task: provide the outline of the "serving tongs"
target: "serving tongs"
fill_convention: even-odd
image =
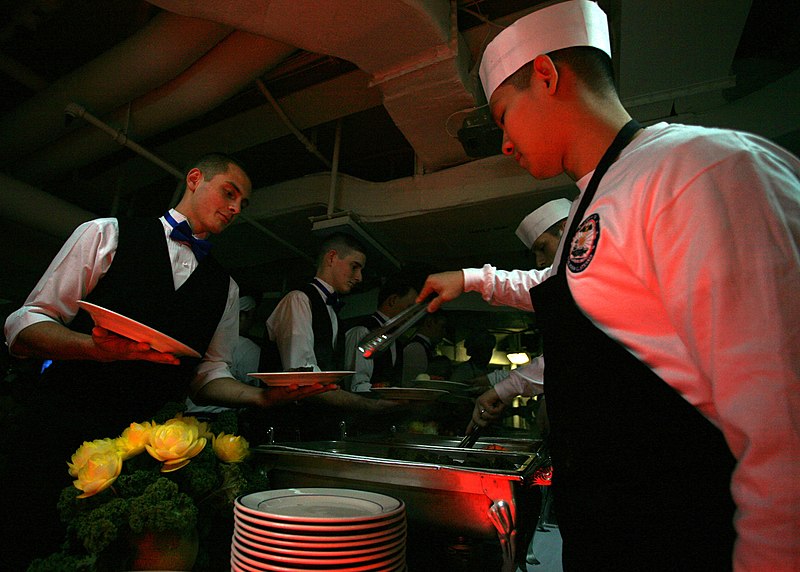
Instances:
[[[367,334],[358,344],[358,349],[366,359],[374,358],[380,352],[390,347],[392,343],[396,340],[407,330],[422,318],[427,312],[428,303],[435,297],[432,296],[407,308],[389,320],[383,325]]]
[[[457,446],[460,448],[472,448],[479,438],[482,431],[481,427],[476,425],[459,443]]]

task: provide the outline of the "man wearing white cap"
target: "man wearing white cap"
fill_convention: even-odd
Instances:
[[[525,217],[516,230],[516,235],[535,256],[537,269],[543,269],[552,265],[569,213],[571,203],[568,199],[560,198],[544,204]]]
[[[480,396],[476,401],[472,422],[476,425],[485,427],[491,422],[501,418],[504,408],[510,405],[517,395],[530,396],[541,394],[544,364],[541,356],[523,367],[513,370],[504,378],[505,372],[492,372],[485,377],[492,388]],[[525,217],[516,230],[517,237],[535,254],[537,269],[543,270],[552,265],[569,214],[571,203],[568,199],[560,198],[544,204]]]
[[[494,118],[503,131],[503,150],[537,179],[567,173],[581,189],[553,266],[545,271],[503,272],[490,267],[430,275],[418,298],[440,294],[428,307],[432,311],[465,291],[478,291],[491,303],[533,307],[543,334],[554,482],[565,570],[797,570],[800,559],[798,463],[800,456],[800,300],[800,159],[759,136],[727,130],[661,123],[643,129],[622,106],[614,86],[607,21],[602,9],[589,0],[571,0],[536,10],[500,33],[486,48],[479,72]]]
[[[484,427],[501,418],[506,406],[510,406],[516,396],[534,396],[542,393],[542,385],[544,362],[540,356],[523,367],[517,368],[509,372],[498,370],[482,376],[482,384],[488,384],[493,387],[476,399],[472,422],[475,425]],[[536,257],[537,268],[542,270],[552,265],[570,210],[571,203],[568,199],[560,198],[546,203],[533,211],[523,219],[516,230],[516,235]]]
[[[530,397],[543,394],[543,382],[544,360],[542,356],[537,356],[529,363],[510,372],[499,370],[485,376],[486,380],[492,387],[476,399],[470,424],[467,428],[467,434],[476,426],[484,427],[502,418],[506,407],[511,406],[517,396]],[[536,257],[536,267],[541,270],[551,266],[554,260],[572,204],[568,199],[561,198],[546,203],[527,215],[516,229],[516,235]],[[527,552],[527,561],[529,569],[553,572],[561,571],[561,538],[557,526],[551,525],[549,512],[543,513],[537,525],[537,532]],[[542,395],[536,418],[537,427],[543,436],[549,432],[545,401]],[[545,491],[543,502],[550,497]]]

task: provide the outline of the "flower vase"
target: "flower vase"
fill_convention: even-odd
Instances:
[[[198,530],[194,528],[188,531],[175,531],[157,532],[149,531],[136,535],[132,538],[133,558],[131,566],[132,570],[190,571],[193,567],[198,554],[199,542]]]

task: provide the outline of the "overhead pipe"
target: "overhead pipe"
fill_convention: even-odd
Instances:
[[[337,120],[336,126],[334,147],[333,154],[333,160],[330,177],[330,190],[327,211],[328,216],[333,215],[335,207],[337,191],[338,172],[341,138],[341,131],[342,121],[341,118]]]
[[[45,79],[30,69],[4,53],[0,53],[0,72],[4,73],[26,87],[36,92],[43,90],[49,85]]]
[[[184,172],[154,154],[132,140],[120,130],[105,123],[77,104],[73,102],[67,106],[66,113],[74,118],[82,118],[108,135],[117,143],[130,149],[139,155],[160,167],[181,181],[185,178]],[[300,256],[309,259],[308,255],[295,247],[256,221],[241,213],[237,216],[255,228]],[[179,198],[176,191],[171,204],[176,204]]]
[[[63,109],[71,101],[79,101],[99,114],[104,114],[152,90],[177,76],[231,32],[232,28],[216,22],[164,12],[155,16],[139,31],[91,62],[50,84],[14,110],[0,118],[0,156],[7,165],[14,165],[19,158],[31,153],[64,133]]]
[[[382,91],[384,106],[425,167],[431,171],[470,161],[458,139],[448,137],[444,128],[446,120],[453,112],[475,105],[478,88],[475,78],[469,76],[471,54],[457,28],[457,0],[317,0],[311,10],[308,3],[291,0],[237,0],[235,11],[219,0],[147,0],[167,10],[216,21],[292,44],[309,52],[330,55],[351,62],[373,77],[373,84]]]
[[[259,90],[264,96],[273,108],[281,120],[304,146],[311,153],[318,158],[329,169],[331,169],[331,163],[303,133],[294,124],[286,114],[261,79],[256,79],[256,84]]]
[[[249,85],[262,74],[282,61],[297,48],[249,33],[236,31],[229,35],[182,74],[148,94],[124,105],[108,116],[92,110],[107,123],[121,125],[130,122],[129,135],[141,140],[195,118],[213,109]],[[113,147],[107,139],[87,129],[74,131],[19,163],[11,173],[22,179],[33,182],[52,180],[78,166],[84,165],[113,152]]]
[[[105,123],[90,113],[83,107],[74,102],[70,102],[66,107],[65,112],[66,116],[71,119],[80,118],[85,120],[92,125],[109,135],[115,142],[132,150],[138,154],[159,166],[180,180],[184,176],[182,172],[175,167],[150,152],[137,143],[131,140],[122,129],[117,129]]]
[[[96,217],[96,215],[39,189],[0,173],[0,218],[16,222],[55,237],[65,239],[69,236],[78,225]]]

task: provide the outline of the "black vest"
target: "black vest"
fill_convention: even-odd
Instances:
[[[433,344],[426,338],[416,333],[412,338],[407,345],[414,343],[419,343],[424,349],[427,357],[429,361],[435,356]]]
[[[373,372],[370,381],[373,385],[376,383],[383,383],[392,386],[400,386],[402,377],[402,368],[403,362],[402,355],[403,347],[395,341],[395,350],[396,358],[393,364],[391,348],[377,353],[373,359]],[[356,325],[367,328],[370,332],[383,325],[376,313],[361,319]]]
[[[184,343],[203,355],[206,350],[225,309],[230,277],[211,256],[205,258],[178,291],[174,289],[172,270],[162,224],[158,219],[119,221],[119,241],[112,265],[86,300],[148,325]],[[81,360],[56,362],[45,371],[42,381],[50,394],[52,403],[64,409],[80,409],[83,424],[94,425],[102,433],[88,437],[115,437],[128,423],[146,421],[168,401],[183,401],[199,359],[182,357],[180,366],[166,365],[143,361],[121,361],[105,363]],[[94,322],[87,312],[80,310],[69,326],[73,330],[90,334]]]
[[[307,295],[310,302],[312,318],[312,329],[314,336],[314,352],[318,366],[323,371],[339,371],[343,370],[344,338],[342,328],[338,329],[336,340],[333,340],[333,329],[326,303],[322,300],[319,290],[311,282],[297,289]],[[265,333],[262,349],[259,369],[263,372],[277,372],[286,370],[278,350],[277,344]]]

